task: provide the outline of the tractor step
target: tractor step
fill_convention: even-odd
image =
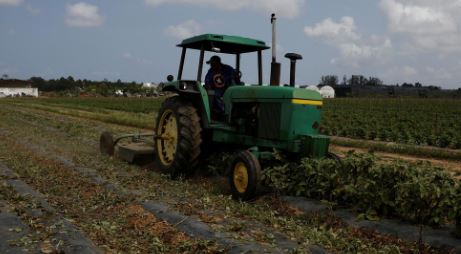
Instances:
[[[119,144],[116,148],[116,157],[121,159],[130,163],[147,163],[153,161],[154,157],[155,150],[153,146],[142,142],[137,143]]]

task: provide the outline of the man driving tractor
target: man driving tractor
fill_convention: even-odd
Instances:
[[[223,96],[227,88],[239,82],[237,75],[234,69],[230,66],[222,63],[219,56],[215,55],[210,58],[211,59],[205,63],[210,64],[210,68],[207,73],[205,79],[205,87],[207,91],[212,90],[214,91],[214,99],[213,103],[214,105],[213,109],[214,113],[218,116],[222,116],[225,111],[224,107]]]

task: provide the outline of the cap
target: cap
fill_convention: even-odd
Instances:
[[[210,64],[212,62],[222,63],[221,62],[221,58],[219,56],[215,55],[213,56],[205,63]]]

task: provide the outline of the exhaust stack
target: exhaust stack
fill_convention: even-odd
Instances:
[[[276,17],[274,12],[271,16],[272,32],[272,57],[271,68],[270,85],[273,86],[280,86],[281,66],[281,64],[276,61],[276,56],[277,58],[276,51],[276,23],[277,18]]]

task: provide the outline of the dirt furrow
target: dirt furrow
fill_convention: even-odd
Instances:
[[[42,248],[46,248],[51,251],[69,253],[102,253],[82,232],[60,214],[57,210],[50,206],[43,195],[37,192],[23,181],[19,179],[12,171],[0,162],[0,174],[2,177],[1,183],[3,188],[10,188],[21,197],[28,200],[29,204],[37,204],[32,207],[24,207],[16,211],[20,211],[20,215],[29,221],[30,226],[36,229],[41,228],[45,229],[47,237],[41,242]]]
[[[29,153],[25,148],[9,143],[10,148],[21,150],[21,152],[9,157],[7,161],[28,185],[15,186],[20,189],[32,186],[41,192],[45,194],[51,207],[62,212],[67,221],[71,221],[87,234],[92,241],[105,252],[147,252],[163,253],[190,252],[195,253],[197,246],[206,253],[209,249],[212,253],[219,250],[210,242],[197,241],[188,237],[166,222],[155,217],[140,206],[133,203],[126,197],[121,197],[115,193],[107,190],[54,161]],[[31,164],[17,166],[14,161],[27,159]],[[0,154],[5,155],[4,150]]]
[[[2,198],[0,201],[0,253],[16,253],[20,254],[25,253],[39,253],[39,245],[37,241],[33,240],[37,238],[35,234],[30,229],[21,219],[19,215],[15,212],[15,208]]]

